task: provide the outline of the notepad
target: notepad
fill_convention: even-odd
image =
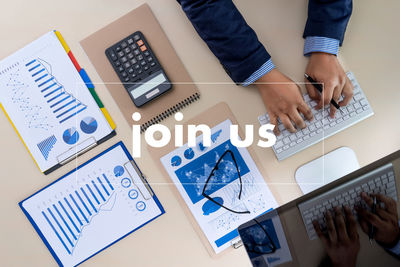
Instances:
[[[0,62],[0,100],[1,106],[41,171],[46,174],[70,160],[76,155],[85,151],[115,134],[113,123],[95,93],[94,88],[87,75],[77,62],[59,33],[55,31],[51,31]]]
[[[164,213],[164,209],[125,147],[123,143],[119,142],[102,153],[20,203],[22,209],[58,263],[63,266],[74,266],[86,260]]]

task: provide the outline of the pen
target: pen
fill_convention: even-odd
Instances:
[[[369,234],[369,240],[372,245],[372,241],[374,237],[374,232],[375,230],[373,225],[371,224],[370,223]],[[373,199],[372,211],[370,211],[374,214],[376,214],[376,205],[377,203],[376,196],[374,196]]]
[[[307,74],[304,74],[307,80],[322,94],[323,88],[321,84],[316,82],[314,79]],[[337,110],[340,110],[340,107],[332,98],[330,102]]]

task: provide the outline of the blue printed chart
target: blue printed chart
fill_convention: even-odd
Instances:
[[[53,135],[48,138],[42,141],[37,145],[40,151],[45,159],[46,160],[47,160],[52,149],[57,141],[56,137]]]
[[[120,143],[107,150],[101,154],[32,196],[20,203],[22,208],[56,259],[58,264],[64,266],[75,266],[116,242],[130,233],[143,226],[164,212],[155,195],[147,200],[134,183],[136,176],[132,177],[126,166],[130,161],[125,147]],[[119,174],[118,178],[115,173]]]
[[[80,127],[83,132],[87,134],[91,134],[95,132],[97,129],[98,125],[96,120],[92,117],[84,117],[80,123]]]
[[[42,59],[37,58],[32,60],[25,65],[28,71],[31,75],[47,103],[50,107],[54,115],[59,122],[61,124],[67,121],[86,109],[88,107],[83,103],[81,102],[73,95],[67,92],[62,84],[58,82],[56,77],[52,73],[52,68],[50,64]]]
[[[63,135],[63,139],[66,144],[73,145],[77,143],[79,139],[79,134],[75,126],[64,131]]]

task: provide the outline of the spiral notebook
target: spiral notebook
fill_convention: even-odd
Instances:
[[[102,80],[122,112],[129,124],[133,124],[132,115],[135,111],[141,114],[142,132],[153,124],[158,123],[179,110],[197,100],[200,96],[198,91],[192,80],[172,46],[150,8],[147,4],[143,4],[134,10],[94,33],[80,42],[82,46]],[[172,90],[156,99],[139,108],[134,105],[107,58],[105,54],[106,49],[127,36],[138,30],[140,30],[146,37],[169,78],[173,84]]]

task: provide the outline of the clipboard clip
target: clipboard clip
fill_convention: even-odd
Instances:
[[[91,149],[97,145],[97,143],[94,137],[89,137],[89,138],[74,146],[58,156],[57,155],[57,160],[61,166],[62,165],[63,165],[75,158]]]
[[[243,247],[243,243],[240,237],[238,237],[230,241],[231,242],[231,246],[235,249],[237,249],[241,247],[242,245]]]
[[[150,187],[149,186],[147,180],[136,164],[132,159],[123,165],[131,177],[132,180],[143,197],[146,200],[153,198],[154,194]]]

